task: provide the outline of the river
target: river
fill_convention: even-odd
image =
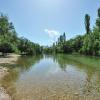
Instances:
[[[4,64],[3,66],[7,67],[10,69],[8,74],[0,81],[0,83],[7,91],[10,96],[11,96],[12,100],[80,100],[85,100],[86,97],[87,99],[88,100],[96,100],[93,98],[98,98],[96,99],[100,100],[100,58],[96,57],[91,57],[76,55],[66,55],[60,54],[58,55],[45,55],[30,57],[20,57],[18,60],[16,64],[8,65]]]

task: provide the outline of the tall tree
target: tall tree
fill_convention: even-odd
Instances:
[[[8,17],[4,15],[1,13],[0,16],[0,35],[6,35],[8,33],[9,27]]]
[[[100,19],[100,7],[98,10],[98,16]]]
[[[63,35],[64,43],[66,40],[66,36],[65,31]]]
[[[85,23],[86,33],[89,34],[90,32],[90,17],[87,13],[85,16]]]
[[[96,25],[99,31],[100,31],[100,7],[98,10],[98,17],[96,21]]]

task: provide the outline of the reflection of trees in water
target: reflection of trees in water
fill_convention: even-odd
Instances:
[[[82,57],[81,55],[79,58],[79,56],[75,58],[75,55],[74,57],[72,56],[60,54],[61,55],[57,55],[53,56],[53,59],[56,59],[56,63],[57,61],[60,67],[63,71],[66,71],[67,65],[71,65],[80,71],[85,72],[86,76],[85,77],[85,81],[83,87],[82,85],[82,89],[83,93],[88,94],[92,92],[93,92],[93,90],[97,91],[98,93],[98,87],[100,90],[100,76],[99,78],[100,74],[100,66],[96,66],[99,65],[100,61],[99,63],[100,60],[99,59],[97,60],[94,58],[87,57],[83,56],[83,58]],[[82,59],[83,59],[85,60],[81,62],[80,59]],[[91,63],[92,61],[93,66],[90,66],[92,65],[88,63]]]
[[[69,55],[57,54],[59,55],[54,55],[52,56],[54,60],[55,58],[57,63],[58,61],[58,65],[59,64],[61,68],[65,68],[66,70],[67,65],[72,65],[78,68],[79,69],[81,69],[85,71],[90,70],[91,71],[95,71],[95,72],[99,70],[100,70],[100,66],[99,68],[100,64],[99,66],[100,60],[100,59],[96,60],[98,59],[83,56],[77,56]],[[94,65],[89,64],[91,63]]]
[[[67,71],[66,70],[67,65],[66,67],[67,64],[66,59],[64,57],[66,56],[59,55],[55,56],[54,55],[54,59],[56,60],[56,63],[57,61],[60,67],[63,71]]]
[[[30,69],[33,65],[39,62],[43,57],[43,55],[39,55],[37,56],[32,56],[34,57],[29,56],[25,56],[21,57],[18,59],[17,63],[20,69],[23,71],[25,70],[25,71]]]
[[[25,70],[27,70],[31,67],[33,67],[31,66],[37,63],[43,58],[43,55],[39,55],[37,56],[23,56],[19,57],[16,63],[14,64],[9,64],[11,63],[7,64],[0,64],[1,66],[6,67],[8,67],[6,68],[13,70],[11,69],[19,68],[23,70],[27,69]]]
[[[26,57],[28,56],[24,57],[20,57],[17,62],[17,66],[12,69],[9,70],[9,74],[6,75],[0,82],[1,85],[3,85],[1,86],[5,88],[8,93],[12,98],[12,100],[16,100],[14,99],[15,97],[15,95],[17,91],[16,90],[16,84],[15,84],[19,77],[22,72],[25,71],[29,70],[33,65],[39,62],[42,57],[43,56]]]
[[[64,56],[58,55],[53,54],[55,55],[45,55],[44,57],[45,59],[49,59],[49,57],[52,61],[53,59],[53,62],[60,65],[60,67],[64,72],[66,69],[66,63],[67,65],[66,60],[63,59]]]

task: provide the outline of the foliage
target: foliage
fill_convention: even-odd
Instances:
[[[21,38],[18,37],[13,24],[12,22],[9,22],[8,17],[5,15],[1,13],[0,18],[0,53],[1,51],[3,55],[7,54],[8,53],[19,53],[27,55],[33,55],[40,54],[41,52],[41,46],[28,40],[29,39]]]
[[[87,13],[85,16],[85,22],[86,34],[82,36],[77,36],[76,38],[72,39],[66,41],[66,37],[65,33],[59,37],[57,42],[52,44],[54,45],[53,46],[45,49],[47,49],[47,53],[49,51],[53,53],[79,53],[87,55],[100,56],[100,7],[98,10],[98,16],[96,22],[96,24],[93,30],[91,32],[90,27],[90,17]]]
[[[43,53],[78,53],[87,55],[100,56],[100,7],[98,10],[98,14],[94,28],[91,31],[90,28],[90,17],[87,13],[85,16],[85,24],[86,34],[85,34],[82,36],[79,35],[72,39],[66,41],[66,33],[63,33],[63,35],[60,35],[60,36],[56,42],[50,47],[46,46],[47,47],[42,47],[38,44],[34,43],[27,39],[22,37],[20,39],[17,35],[17,33],[12,22],[9,22],[9,20],[7,16],[2,14],[0,16],[0,52],[2,52],[2,54],[13,53],[18,53],[26,55],[35,55]]]
[[[86,33],[89,34],[90,32],[90,17],[87,13],[85,16],[85,23]]]

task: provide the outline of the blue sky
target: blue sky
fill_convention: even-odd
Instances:
[[[76,36],[76,35],[83,34],[85,33],[84,22],[84,16],[87,12],[91,17],[91,28],[94,26],[96,17],[97,17],[97,10],[100,6],[100,0],[0,0],[0,12],[4,12],[3,13],[8,15],[10,20],[11,21],[13,22],[17,32],[19,36],[24,36],[24,37],[29,39],[34,42],[38,43],[42,45],[51,45],[57,38],[61,34],[64,32],[66,32],[66,36],[68,40],[69,39]]]

